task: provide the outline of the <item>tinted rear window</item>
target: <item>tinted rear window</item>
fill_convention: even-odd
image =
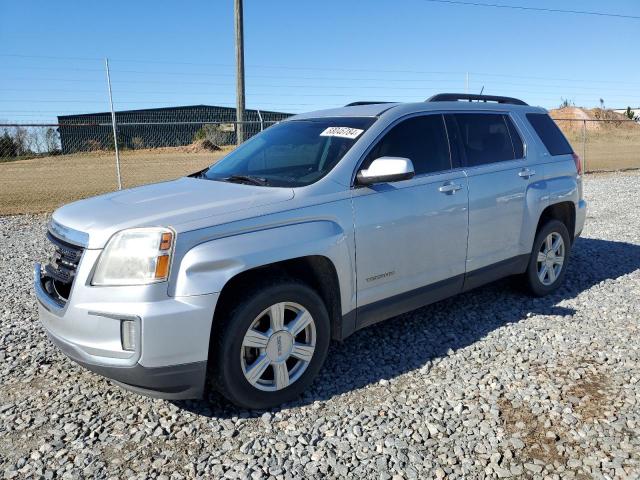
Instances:
[[[573,149],[556,124],[547,114],[538,114],[530,113],[525,115],[528,120],[549,152],[553,156],[573,153]]]
[[[454,115],[459,127],[459,131],[467,166],[472,167],[497,162],[512,160],[516,158],[512,139],[504,116],[500,114],[476,113],[471,114],[463,113]]]

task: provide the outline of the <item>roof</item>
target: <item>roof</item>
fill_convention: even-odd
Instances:
[[[304,119],[330,117],[375,117],[387,112],[400,115],[424,111],[440,111],[444,110],[455,111],[503,111],[507,112],[512,111],[544,111],[539,107],[534,107],[526,105],[519,105],[488,102],[448,101],[439,101],[435,102],[395,103],[385,103],[349,106],[331,109],[314,111],[297,115],[287,118],[287,121]]]
[[[342,107],[330,109],[320,110],[299,114],[289,118],[290,119],[299,119],[325,117],[373,117],[378,116],[385,111],[395,106],[400,105],[399,103],[382,103],[378,104],[371,104]]]

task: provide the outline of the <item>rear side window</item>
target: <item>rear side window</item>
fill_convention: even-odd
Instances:
[[[527,113],[526,117],[547,149],[552,156],[568,154],[572,154],[573,150],[571,146],[564,136],[559,128],[553,120],[547,114]]]
[[[509,126],[510,119],[503,114],[476,113],[462,113],[453,115],[457,121],[460,138],[467,166],[472,167],[491,163],[511,160],[522,157],[523,149],[522,142],[512,124],[511,127],[516,135],[511,134]],[[518,153],[514,145],[518,145]]]
[[[413,163],[416,175],[431,173],[450,169],[451,165],[449,147],[444,122],[442,115],[427,115],[411,118],[403,121],[392,128],[376,145],[368,155],[362,167],[367,168],[374,159],[385,156],[389,156],[409,158]]]

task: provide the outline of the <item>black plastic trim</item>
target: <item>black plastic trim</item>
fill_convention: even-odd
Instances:
[[[494,102],[502,104],[507,104],[527,106],[528,104],[521,100],[512,97],[488,95],[484,95],[460,93],[440,93],[442,94],[437,94],[427,99],[426,102],[460,101],[463,100],[469,101]]]
[[[465,292],[486,284],[511,275],[520,274],[526,271],[530,255],[525,254],[507,259],[488,266],[477,269],[466,274],[463,289],[464,293]]]
[[[462,289],[464,278],[463,274],[413,290],[406,292],[369,304],[362,306],[357,309],[357,328],[360,329],[387,319],[416,309],[449,297],[459,293]]]
[[[485,267],[416,289],[359,307],[343,315],[341,333],[339,340],[343,340],[358,330],[396,316],[431,304],[470,290],[508,276],[524,273],[527,267],[530,255],[522,254]]]
[[[355,101],[345,105],[345,107],[358,106],[368,105],[387,104],[392,103],[396,103],[398,102],[382,101]]]
[[[206,378],[207,362],[205,361],[160,367],[145,367],[137,363],[130,366],[119,366],[101,365],[84,361],[76,356],[66,342],[47,332],[50,339],[68,358],[85,368],[109,379],[127,389],[147,396],[174,400],[183,399],[192,399],[201,398],[204,392]]]

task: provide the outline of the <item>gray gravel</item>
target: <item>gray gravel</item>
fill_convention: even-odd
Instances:
[[[640,173],[629,172],[586,177],[586,195],[590,205],[587,227],[576,245],[564,287],[556,295],[538,300],[524,296],[506,280],[361,331],[343,343],[333,345],[321,375],[307,395],[294,404],[263,413],[235,409],[213,394],[207,401],[175,403],[141,397],[125,391],[68,361],[49,343],[39,325],[31,285],[31,271],[34,260],[44,255],[44,216],[0,217],[0,380],[0,466],[5,478],[68,478],[97,477],[180,478],[202,476],[237,478],[365,477],[374,478],[640,478],[640,369],[639,364],[640,296]]]

